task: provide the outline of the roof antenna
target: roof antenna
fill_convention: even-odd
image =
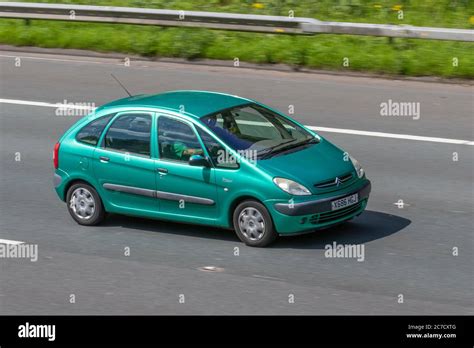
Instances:
[[[119,80],[111,73],[111,75],[117,82],[125,91],[131,98],[132,96],[132,95]]]

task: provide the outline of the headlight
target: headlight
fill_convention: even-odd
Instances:
[[[354,167],[359,178],[362,178],[364,175],[364,170],[358,161],[354,158],[350,156],[350,159]]]
[[[277,177],[273,179],[273,181],[279,188],[288,193],[294,195],[311,195],[311,192],[304,186],[294,181],[287,179]]]

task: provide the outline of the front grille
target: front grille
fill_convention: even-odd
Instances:
[[[350,215],[358,211],[362,207],[363,201],[358,202],[358,203],[348,207],[344,208],[338,210],[325,212],[313,215],[309,219],[310,224],[320,224],[329,222],[341,219]]]
[[[324,181],[316,184],[314,186],[317,188],[322,188],[337,187],[336,178],[332,178],[334,179]],[[352,173],[350,173],[337,177],[339,178],[340,184],[342,184],[352,179],[353,175]]]

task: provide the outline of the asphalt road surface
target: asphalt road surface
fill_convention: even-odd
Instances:
[[[0,52],[1,84],[0,239],[38,245],[38,260],[0,258],[0,314],[400,314],[473,314],[473,86],[362,78],[164,63],[134,62],[128,67],[116,60],[5,52]],[[54,108],[30,103],[93,102],[97,105],[122,97],[124,93],[110,76],[110,72],[118,76],[132,93],[153,93],[178,89],[199,89],[226,92],[256,99],[286,112],[293,106],[295,118],[307,125],[336,129],[321,134],[348,151],[362,163],[372,183],[372,193],[366,213],[346,224],[307,235],[282,238],[269,248],[250,248],[241,243],[232,231],[113,215],[99,227],[82,227],[74,222],[52,188],[52,151],[55,142],[79,117],[56,116]],[[381,102],[420,102],[420,118],[380,116]],[[325,257],[325,244],[364,244],[364,260]],[[392,138],[385,133],[471,141],[457,144],[446,141],[412,140],[408,137]],[[379,136],[340,133],[337,129],[380,132]],[[219,272],[201,271],[204,266],[218,266]],[[130,248],[130,256],[125,255],[125,248]]]

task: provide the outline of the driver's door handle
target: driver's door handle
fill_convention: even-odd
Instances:
[[[168,173],[168,169],[164,168],[157,168],[157,170],[160,174],[164,174]]]
[[[106,163],[110,161],[110,158],[109,157],[101,156],[99,158],[101,162]]]

